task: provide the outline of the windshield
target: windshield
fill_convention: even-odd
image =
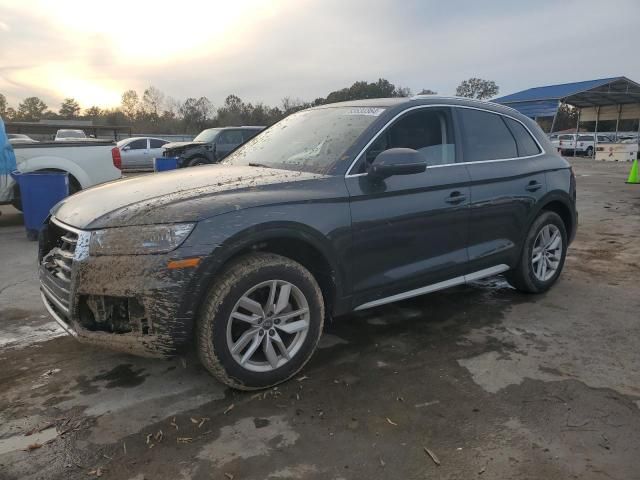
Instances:
[[[332,107],[304,111],[292,114],[258,135],[227,157],[223,163],[233,165],[244,165],[253,164],[266,167],[317,173],[326,173],[331,169],[345,152],[363,132],[385,109],[376,107]]]
[[[215,138],[220,131],[219,129],[213,128],[212,129],[208,129],[203,131],[195,137],[193,141],[196,142],[210,143],[214,141]]]

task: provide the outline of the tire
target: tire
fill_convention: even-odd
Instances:
[[[520,291],[528,293],[542,293],[549,289],[557,280],[564,266],[568,242],[566,228],[560,216],[554,212],[544,210],[535,220],[531,226],[524,243],[518,266],[505,274],[509,283]],[[547,238],[554,236],[556,231],[560,238],[560,251],[549,248],[548,250],[543,248],[539,253],[543,256],[538,262],[534,262],[534,246],[537,250],[540,245],[539,241],[544,243],[544,237],[543,228],[548,233]],[[549,261],[545,260],[545,252],[550,252]],[[540,272],[544,268],[544,273],[541,279]],[[555,270],[551,273],[552,265],[555,265]],[[540,262],[547,264],[543,268]]]
[[[311,357],[321,336],[325,313],[322,293],[315,279],[309,271],[298,263],[286,257],[269,253],[253,253],[239,258],[227,267],[210,289],[197,321],[196,339],[198,355],[203,366],[217,379],[230,387],[241,390],[264,389],[286,381],[300,371]],[[285,319],[278,318],[288,313],[304,311],[306,305],[307,312]],[[273,315],[262,316],[256,313],[256,303],[261,311],[274,310]],[[285,295],[288,302],[283,309],[280,301]],[[267,355],[267,341],[271,344],[271,357]],[[306,321],[307,326],[292,333],[286,331],[300,328]],[[276,282],[275,294],[271,294],[271,287]],[[254,344],[258,344],[253,353],[249,353]],[[273,350],[278,358],[274,364]],[[285,286],[290,293],[282,294]],[[251,311],[244,306],[249,304]],[[284,351],[290,356],[287,360]]]
[[[593,151],[595,150],[591,146],[587,148],[585,153],[587,157],[592,157],[593,155]]]
[[[186,163],[186,167],[191,167],[195,166],[208,164],[208,162],[202,157],[195,157],[191,159]]]

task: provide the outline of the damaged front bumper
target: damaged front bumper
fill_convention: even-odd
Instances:
[[[169,356],[190,340],[193,322],[193,312],[190,308],[181,313],[180,305],[186,289],[193,275],[193,269],[167,269],[168,261],[176,259],[176,253],[148,255],[89,256],[88,251],[90,232],[76,229],[52,218],[40,237],[39,272],[42,299],[48,311],[64,330],[83,342],[143,356]]]

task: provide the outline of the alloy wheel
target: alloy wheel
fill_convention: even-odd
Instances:
[[[559,267],[562,256],[563,248],[562,236],[558,227],[552,224],[546,224],[540,231],[536,237],[533,248],[531,262],[533,272],[536,278],[540,281],[546,281],[553,277]]]
[[[293,358],[303,345],[310,326],[310,316],[309,305],[306,298],[299,288],[289,282],[282,280],[269,280],[256,285],[243,294],[234,307],[227,323],[227,345],[235,361],[245,369],[257,372],[268,372],[279,368]]]

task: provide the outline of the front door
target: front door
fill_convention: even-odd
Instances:
[[[463,276],[467,258],[467,233],[469,216],[470,182],[465,166],[456,163],[456,149],[451,112],[448,108],[430,107],[410,111],[381,133],[362,156],[346,180],[350,196],[353,241],[350,253],[354,307],[364,308],[427,292],[432,286]],[[422,153],[428,165],[426,172],[411,175],[393,176],[383,180],[373,180],[365,174],[366,162],[372,162],[381,151],[398,147],[411,148]]]
[[[230,153],[234,149],[239,145],[243,143],[243,136],[241,130],[223,130],[216,139],[216,156],[218,160],[222,159]]]

